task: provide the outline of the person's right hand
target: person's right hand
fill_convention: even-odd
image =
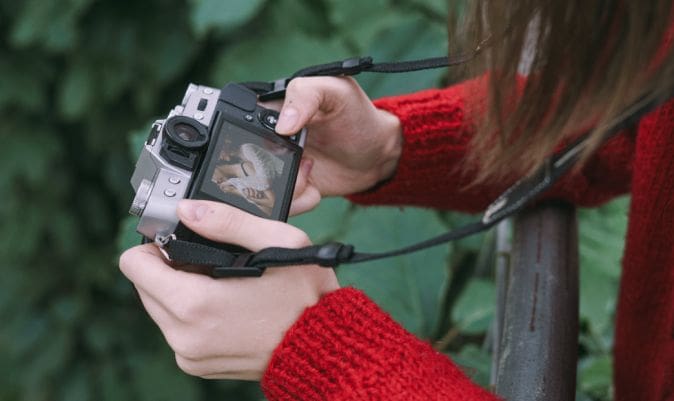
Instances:
[[[318,204],[322,196],[340,196],[364,191],[393,175],[401,152],[402,142],[402,132],[400,122],[396,116],[375,107],[356,81],[348,77],[306,77],[293,79],[288,86],[276,129],[279,134],[292,135],[305,126],[308,131],[303,158],[297,181],[290,214],[297,214],[310,210]]]

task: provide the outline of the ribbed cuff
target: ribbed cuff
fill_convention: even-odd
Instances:
[[[462,372],[454,366],[448,358],[407,332],[361,292],[351,288],[345,288],[326,295],[316,306],[308,309],[289,331],[273,355],[262,382],[263,389],[269,399],[275,401],[298,400],[447,400],[494,400],[489,393],[469,382]]]
[[[373,103],[376,107],[387,111],[395,115],[400,119],[403,131],[403,148],[396,172],[391,179],[369,191],[347,196],[352,202],[365,205],[408,205],[475,212],[490,202],[490,191],[461,193],[472,181],[473,173],[465,168],[465,159],[469,144],[475,129],[466,119],[466,96],[484,88],[483,79],[478,79],[445,89],[428,90],[409,95],[379,99]]]

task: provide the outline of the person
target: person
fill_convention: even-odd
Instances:
[[[674,401],[674,265],[674,104],[671,100],[642,119],[637,125],[600,146],[602,127],[638,99],[673,86],[672,0],[580,2],[477,0],[470,38],[478,39],[492,34],[487,57],[481,57],[485,73],[457,85],[371,101],[353,79],[344,77],[303,77],[290,82],[276,129],[286,136],[307,125],[309,133],[294,196],[292,213],[308,212],[326,196],[345,196],[360,204],[412,205],[479,212],[515,179],[541,163],[551,152],[589,127],[596,127],[592,143],[585,151],[582,166],[570,173],[544,196],[592,207],[623,193],[632,193],[619,299],[615,343],[615,400],[620,401]],[[200,377],[259,380],[269,400],[496,400],[495,396],[472,383],[451,360],[404,330],[361,292],[352,288],[340,288],[332,270],[314,266],[298,266],[269,270],[259,279],[217,280],[172,269],[153,245],[142,245],[123,253],[119,268],[136,286],[144,305],[174,351],[179,368]],[[239,245],[255,251],[269,246],[300,247],[311,244],[305,233],[289,224],[255,217],[223,204],[186,200],[178,206],[178,216],[187,227],[212,240]],[[526,78],[518,73],[524,53],[530,54],[530,73]]]

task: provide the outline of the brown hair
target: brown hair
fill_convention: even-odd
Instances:
[[[673,30],[672,0],[653,0],[641,2],[622,0],[588,1],[584,0],[474,0],[470,18],[462,30],[467,43],[476,44],[488,39],[487,47],[473,63],[472,72],[488,71],[488,95],[485,105],[474,104],[473,110],[482,110],[477,134],[473,140],[469,159],[480,167],[479,181],[523,174],[537,167],[562,141],[580,133],[589,126],[597,127],[585,152],[586,157],[600,142],[603,127],[638,99],[672,87],[674,80],[674,53],[671,49],[671,37]],[[526,80],[517,77],[523,70],[530,72]]]

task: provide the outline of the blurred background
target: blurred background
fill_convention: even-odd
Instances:
[[[448,46],[446,29],[448,7],[461,9],[462,3],[442,0],[374,0],[355,2],[332,0],[60,0],[0,0],[0,323],[0,401],[167,400],[264,400],[256,383],[209,381],[187,376],[175,366],[172,353],[116,266],[119,253],[140,241],[127,211],[133,196],[129,180],[141,143],[154,119],[165,116],[180,100],[189,81],[219,87],[229,81],[274,80],[305,66],[357,55],[370,55],[380,61],[404,60],[446,54]],[[492,265],[493,234],[489,233],[425,252],[371,264],[340,268],[340,283],[362,288],[411,331],[452,355],[471,377],[486,386],[491,361],[486,339],[495,307]],[[610,355],[615,300],[628,199],[622,198],[598,210],[581,210],[581,335],[579,351],[578,400],[612,400]],[[335,239],[353,243],[363,250],[386,250],[440,233],[473,217],[411,208],[358,208],[341,199],[328,199],[312,213],[291,219],[317,242]],[[364,75],[358,79],[372,97],[408,92],[453,82],[453,71],[437,70],[400,75]]]

